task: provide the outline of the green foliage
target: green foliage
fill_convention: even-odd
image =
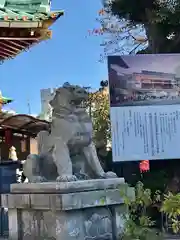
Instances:
[[[120,20],[125,19],[130,27],[131,28],[137,28],[138,25],[143,25],[148,39],[149,45],[148,49],[145,51],[148,53],[175,53],[180,52],[180,46],[179,48],[180,40],[180,13],[179,15],[180,7],[180,0],[152,0],[148,1],[140,0],[115,0],[111,1],[104,1],[105,8],[108,8],[112,14],[117,16]]]
[[[169,224],[172,229],[174,233],[179,233],[180,231],[180,197],[180,193],[176,194],[169,193],[164,196],[164,200],[162,206],[161,211],[167,215],[169,222]]]
[[[89,94],[89,99],[87,103],[88,108],[90,116],[91,116],[93,124],[93,128],[94,132],[93,131],[94,136],[94,140],[98,148],[99,147],[105,147],[106,149],[107,144],[110,140],[111,133],[110,132],[110,116],[109,111],[110,113],[109,106],[109,97],[108,90],[107,88],[103,88],[96,92],[92,93]]]
[[[153,228],[155,223],[147,214],[147,208],[152,205],[153,202],[159,200],[161,194],[157,191],[153,198],[150,189],[145,189],[143,184],[140,182],[138,182],[135,188],[135,195],[134,199],[131,198],[127,196],[126,191],[122,191],[121,194],[124,200],[125,205],[129,208],[129,212],[128,216],[124,216],[125,220],[125,224],[124,233],[121,239],[124,240],[137,240],[162,239],[160,234],[158,234],[156,230]]]
[[[98,156],[103,168],[107,171],[111,170],[112,154],[110,150],[111,148],[111,131],[110,114],[110,110],[109,93],[107,85],[108,85],[108,81],[101,81],[99,90],[98,90],[94,92],[90,92],[88,100],[85,104],[86,104],[86,108],[91,118],[93,126],[93,139],[96,146]]]
[[[176,16],[178,21],[180,19],[177,15],[176,10],[178,10],[179,6],[179,1],[163,0],[165,1],[155,0],[146,1],[140,0],[115,0],[110,3],[110,4],[112,12],[122,18],[122,17],[127,19],[135,23],[145,24],[148,23],[163,23],[166,19],[170,20],[170,23],[177,25],[177,22],[174,22],[174,18],[172,18],[172,16]],[[128,11],[129,13],[127,17],[127,15]]]
[[[168,193],[165,197],[162,208],[161,210],[167,214],[170,218],[173,217],[171,218],[178,217],[180,214],[180,193],[179,193],[175,195],[171,194],[173,193]]]

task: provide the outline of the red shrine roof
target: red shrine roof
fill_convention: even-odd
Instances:
[[[9,9],[3,8],[5,9],[0,9],[0,63],[7,59],[14,58],[18,54],[23,51],[27,50],[32,46],[38,43],[43,40],[47,40],[47,39],[51,38],[52,32],[48,29],[58,18],[64,14],[63,11],[59,11],[44,13],[39,13],[39,12],[31,14],[26,12],[7,10]]]

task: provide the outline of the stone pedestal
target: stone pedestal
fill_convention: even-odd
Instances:
[[[2,196],[3,207],[7,207],[9,210],[9,239],[14,240],[64,240],[114,240],[118,239],[123,227],[123,215],[127,211],[120,194],[121,188],[126,189],[124,179],[117,178],[117,179],[90,180],[65,183],[39,183],[35,184],[31,183],[15,184],[11,185],[11,194],[5,195]],[[127,187],[127,194],[133,194],[133,189]]]

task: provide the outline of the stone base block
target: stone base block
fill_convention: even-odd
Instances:
[[[123,219],[123,215],[127,213],[127,209],[123,203],[120,192],[123,189],[127,191],[127,194],[133,196],[133,189],[127,187],[123,179],[117,179],[96,180],[80,181],[68,183],[61,183],[17,184],[13,184],[11,188],[11,194],[3,195],[2,199],[3,203],[3,207],[7,207],[9,210],[9,228],[10,234],[9,239],[14,240],[77,240],[116,240],[122,232],[124,223]]]

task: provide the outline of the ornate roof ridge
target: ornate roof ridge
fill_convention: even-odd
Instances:
[[[2,8],[0,8],[0,20],[6,20],[4,21],[13,20],[17,21],[20,20],[25,20],[25,21],[29,20],[33,21],[43,20],[47,20],[51,18],[53,19],[57,19],[58,18],[64,14],[64,12],[63,10],[55,11],[51,11],[46,13],[44,12],[36,12],[32,13],[24,11],[19,11],[21,10],[16,11],[12,9]]]
[[[50,12],[51,1],[49,0],[0,0],[0,8],[4,8],[16,10],[28,12],[37,12],[46,13]]]

